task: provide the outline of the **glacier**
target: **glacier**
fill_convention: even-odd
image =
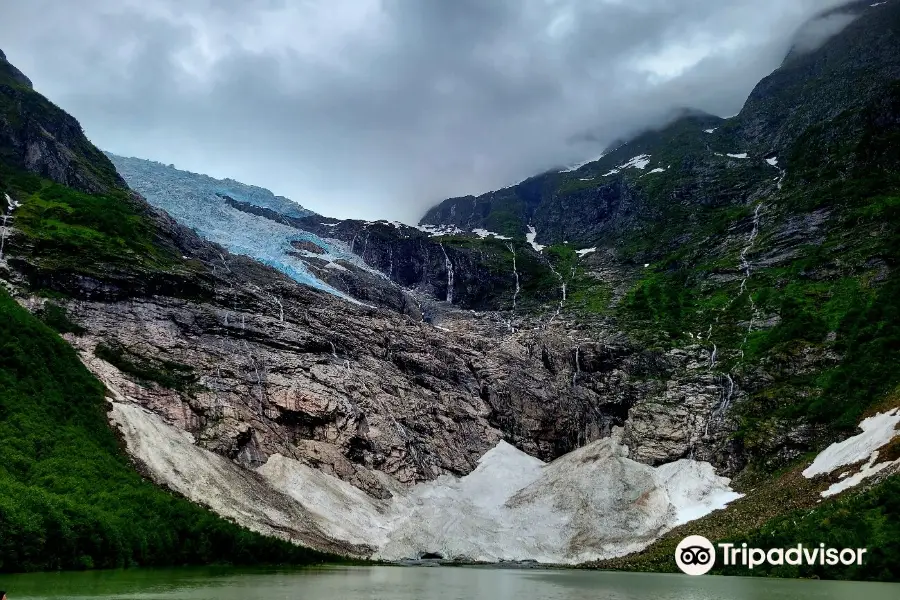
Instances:
[[[343,241],[325,238],[285,223],[289,219],[300,219],[319,216],[296,203],[262,188],[227,179],[221,180],[168,166],[158,162],[105,153],[127,184],[155,207],[165,211],[181,224],[190,228],[206,240],[219,244],[232,253],[251,257],[280,271],[300,283],[329,293],[352,302],[356,301],[316,277],[300,257],[308,253],[292,246],[291,242],[311,242],[324,250],[324,254],[315,254],[316,258],[326,260],[331,268],[343,268],[336,261],[343,260],[373,272]],[[239,210],[229,203],[228,198],[263,209],[267,209],[288,218],[281,222]]]

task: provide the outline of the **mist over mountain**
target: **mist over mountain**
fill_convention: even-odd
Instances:
[[[841,0],[717,0],[612,2],[513,0],[478,2],[343,0],[328,3],[210,2],[87,0],[76,5],[50,0],[33,0],[4,6],[0,34],[10,59],[34,79],[39,90],[79,117],[89,137],[102,148],[120,155],[151,159],[220,178],[229,177],[273,190],[319,213],[342,218],[395,219],[414,225],[429,206],[445,198],[482,193],[515,183],[543,170],[594,158],[613,141],[665,124],[675,108],[693,107],[725,118],[737,113],[755,83],[781,64],[797,30],[814,14],[845,3]],[[826,26],[802,43],[820,43],[837,28]]]

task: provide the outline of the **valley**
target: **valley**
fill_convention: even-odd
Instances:
[[[788,545],[798,536],[860,544],[900,533],[896,495],[900,465],[900,275],[900,54],[896,53],[900,3],[851,3],[854,21],[817,50],[789,53],[780,67],[757,85],[739,114],[726,119],[687,108],[661,129],[639,132],[590,162],[541,173],[509,188],[440,202],[417,223],[330,219],[261,188],[100,151],[85,138],[77,121],[34,90],[30,81],[0,54],[0,281],[4,331],[0,362],[4,505],[0,571],[203,564],[311,563],[341,560],[416,561],[428,556],[463,564],[525,561],[589,568],[675,572],[672,551],[682,536],[697,533],[718,540]],[[806,566],[760,573],[793,577],[897,580],[897,547],[885,543],[862,568]],[[189,549],[167,561],[179,542]]]

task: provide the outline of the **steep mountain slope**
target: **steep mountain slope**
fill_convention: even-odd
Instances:
[[[106,154],[129,184],[152,204],[206,239],[224,246],[230,252],[251,257],[275,268],[301,283],[347,298],[392,309],[418,318],[423,307],[432,317],[437,309],[428,305],[428,297],[451,300],[450,304],[475,309],[505,308],[512,305],[517,276],[520,288],[530,289],[551,274],[544,260],[522,241],[514,241],[485,232],[435,231],[388,222],[340,221],[317,215],[264,189],[229,180],[218,180],[151,161]],[[513,273],[513,252],[516,256],[517,273]]]
[[[531,225],[537,230],[537,242],[549,245],[567,241],[578,247],[613,246],[636,241],[666,218],[674,215],[667,203],[686,204],[690,211],[679,216],[679,225],[689,218],[693,227],[708,209],[727,204],[744,204],[753,191],[759,190],[761,182],[778,174],[762,160],[779,156],[779,165],[791,172],[790,153],[810,127],[858,109],[887,94],[900,74],[900,61],[897,57],[896,3],[855,3],[838,11],[856,18],[840,34],[813,52],[792,51],[781,67],[757,85],[740,114],[727,120],[689,110],[662,130],[645,133],[624,144],[617,144],[600,159],[576,168],[537,176],[510,188],[474,197],[450,199],[429,210],[420,222],[432,226],[482,227],[523,238]],[[655,250],[644,246],[638,249],[658,254],[664,247],[658,242]]]
[[[568,297],[563,316],[583,322],[593,316],[604,319],[638,343],[670,349],[701,346],[707,353],[707,371],[721,389],[715,420],[727,421],[729,454],[736,470],[758,458],[771,469],[790,462],[843,428],[853,428],[866,407],[899,382],[885,372],[894,364],[892,319],[897,235],[893,210],[898,191],[897,106],[900,59],[896,51],[900,4],[857,3],[844,10],[856,17],[843,31],[813,52],[793,51],[779,69],[759,84],[738,116],[727,120],[690,113],[659,131],[645,133],[577,170],[545,174],[515,187],[478,198],[474,221],[471,200],[449,200],[429,212],[422,221],[437,226],[471,227],[512,206],[502,199],[515,199],[514,226],[508,233],[523,236],[529,225],[536,230],[536,242],[562,244],[552,248],[558,257],[589,245],[563,274]],[[629,415],[650,411],[670,415],[677,407],[638,403]],[[678,451],[711,443],[706,428]]]
[[[852,434],[863,417],[897,406],[898,328],[897,284],[898,238],[900,75],[897,56],[900,3],[857,3],[845,9],[856,18],[840,33],[813,52],[792,52],[780,69],[759,84],[739,115],[725,121],[691,114],[658,131],[642,135],[577,170],[545,174],[512,188],[473,199],[450,199],[426,214],[423,224],[468,227],[511,214],[509,234],[523,236],[530,228],[539,243],[587,249],[566,278],[569,299],[560,317],[583,323],[594,317],[625,333],[632,342],[673,352],[704,350],[702,371],[719,397],[703,406],[678,394],[640,398],[629,408],[624,434],[634,456],[652,463],[686,455],[709,458],[737,477],[738,488],[757,490],[722,514],[674,531],[636,560],[604,563],[611,567],[674,569],[670,553],[686,532],[738,539],[787,508],[810,509],[820,498],[799,473],[812,451]],[[663,428],[668,433],[662,454],[649,455],[639,442]],[[896,450],[887,449],[877,461],[890,472],[896,472]],[[878,564],[889,564],[890,551],[884,547]],[[830,516],[839,506],[821,511]]]
[[[206,239],[222,245],[232,253],[250,256],[281,271],[301,283],[341,296],[341,292],[310,273],[304,258],[314,255],[327,269],[348,270],[339,261],[358,262],[357,257],[335,240],[326,241],[290,225],[307,216],[318,216],[285,198],[274,196],[270,191],[229,180],[220,180],[175,169],[155,162],[106,154],[119,172],[125,176],[132,188],[140,192],[145,199]],[[236,207],[250,206],[259,210],[259,216]],[[278,215],[273,220],[264,215]]]
[[[249,532],[142,479],[134,469],[107,423],[103,386],[81,365],[76,355],[57,335],[0,290],[0,441],[0,491],[0,528],[0,572],[194,564],[217,562],[248,564],[291,562],[301,564],[338,558]]]
[[[51,329],[12,300],[6,290],[15,289],[23,274],[9,270],[10,265],[26,266],[29,273],[76,276],[63,253],[79,251],[82,283],[102,265],[109,268],[118,282],[126,267],[139,274],[170,260],[165,249],[140,236],[148,222],[112,168],[81,134],[77,122],[31,90],[29,81],[0,55],[0,104],[9,110],[0,115],[0,206],[3,215],[0,254],[0,388],[0,572],[228,562],[246,564],[291,562],[301,564],[337,558],[254,534],[142,479],[133,468],[107,421],[103,386],[85,369],[72,349]],[[37,316],[59,331],[81,331],[57,305],[47,305]],[[104,196],[79,191],[29,173],[26,169],[86,190],[103,190]],[[52,225],[40,228],[36,208]],[[118,233],[135,236],[127,240],[113,237]],[[20,258],[25,250],[31,263]]]
[[[509,339],[496,334],[512,328],[494,317],[449,311],[452,333],[391,310],[361,305],[296,281],[280,271],[210,243],[116,183],[101,193],[83,192],[39,176],[45,166],[40,161],[26,166],[3,163],[4,252],[0,275],[17,302],[56,327],[108,391],[111,419],[141,471],[156,481],[256,531],[348,555],[370,556],[386,541],[353,534],[336,515],[359,518],[364,506],[404,506],[408,485],[470,473],[484,454],[504,438],[548,462],[607,434],[623,423],[624,409],[646,384],[629,373],[654,372],[668,361],[616,343],[584,339],[574,353],[569,339],[555,331],[529,330]],[[645,544],[678,514],[659,477],[636,461],[623,460],[619,469],[634,471],[635,482],[660,496],[639,544]],[[615,551],[606,539],[620,534],[591,529],[595,543],[573,550],[565,537],[543,548],[559,560],[606,556]],[[591,487],[574,488],[566,506],[578,507],[596,491]],[[436,542],[424,536],[398,546],[415,553]],[[246,201],[243,211],[261,211],[271,222],[276,210]],[[324,498],[331,498],[345,513],[321,510]],[[607,499],[611,506],[630,501],[626,493]],[[696,485],[724,485],[717,480],[698,480]],[[56,151],[75,154],[71,147],[58,143]],[[684,368],[681,358],[674,358],[670,368]],[[109,169],[107,159],[100,155],[98,168]],[[569,507],[554,509],[564,519]]]

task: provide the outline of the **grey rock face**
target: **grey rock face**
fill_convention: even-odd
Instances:
[[[66,283],[77,299],[65,303],[71,318],[89,333],[67,336],[86,364],[110,388],[194,435],[200,445],[248,467],[257,467],[277,453],[327,471],[380,498],[391,494],[370,472],[381,471],[408,485],[446,473],[467,474],[484,452],[503,439],[546,461],[610,434],[612,427],[624,425],[631,409],[637,422],[649,411],[634,407],[658,396],[671,403],[688,396],[691,409],[710,411],[715,397],[685,365],[701,362],[637,350],[615,334],[596,331],[596,338],[575,342],[565,323],[542,329],[526,327],[515,333],[471,323],[471,313],[460,311],[446,322],[453,331],[444,331],[413,317],[386,310],[355,305],[303,286],[249,259],[222,252],[160,215],[160,223],[180,249],[207,263],[210,273],[205,300],[192,300],[119,287],[117,292],[102,292],[103,284],[82,277]],[[645,428],[641,436],[632,435],[632,451],[648,464],[687,452],[684,443],[670,444],[671,428]],[[699,440],[703,420],[678,424],[680,438]],[[43,301],[30,299],[32,310]],[[674,379],[666,387],[658,378]]]
[[[859,107],[872,98],[883,94],[892,81],[900,78],[900,59],[896,50],[896,33],[892,26],[900,19],[900,8],[891,2],[884,5],[867,2],[858,2],[838,11],[856,18],[835,39],[811,52],[793,51],[779,69],[761,81],[752,92],[737,121],[739,136],[760,153],[783,151],[802,134],[810,124],[829,120],[845,112]]]
[[[320,219],[307,218],[299,221],[298,225],[323,237],[336,238],[346,243],[370,266],[385,274],[393,282],[407,289],[413,289],[439,300],[447,299],[450,280],[448,276],[447,259],[451,261],[454,275],[451,298],[456,306],[478,310],[488,310],[502,308],[512,294],[515,284],[511,270],[500,273],[492,269],[479,250],[446,244],[415,228],[383,222],[367,222],[355,220],[345,220],[324,225]]]

